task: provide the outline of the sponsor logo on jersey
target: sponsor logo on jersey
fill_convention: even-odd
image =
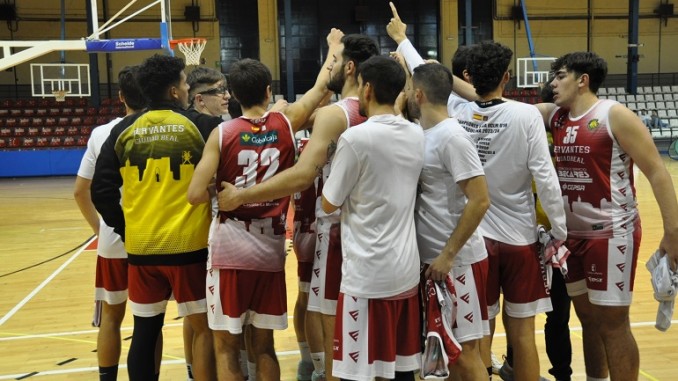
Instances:
[[[590,120],[587,126],[589,130],[593,131],[593,130],[597,129],[600,125],[598,119],[593,119],[591,120]]]
[[[214,286],[210,286],[212,285],[208,286],[208,288],[210,292],[210,294],[214,295],[214,288],[215,290]]]
[[[465,285],[465,274],[463,274],[459,276],[455,279],[463,285]]]
[[[617,248],[622,255],[625,255],[626,249],[627,251],[627,246],[625,245],[618,245]]]
[[[620,270],[623,274],[625,267],[625,263],[620,263],[615,266]]]
[[[603,230],[604,228],[603,224],[593,224],[591,227],[592,230],[594,231]]]
[[[319,293],[319,287],[312,287],[312,290],[317,297]]]
[[[240,132],[240,144],[246,146],[261,146],[278,142],[278,135],[277,131],[272,131],[262,134],[256,134],[248,132]]]
[[[464,316],[465,319],[470,322],[473,323],[473,321],[474,317],[472,312]]]
[[[616,282],[615,284],[618,288],[620,291],[624,291],[624,282]]]
[[[316,277],[319,277],[320,269],[318,268],[314,269],[313,271]]]
[[[471,294],[467,293],[465,294],[461,296],[460,295],[460,299],[464,301],[464,302],[468,304],[470,300],[470,295]]]

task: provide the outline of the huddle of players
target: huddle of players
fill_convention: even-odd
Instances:
[[[513,347],[515,379],[539,379],[539,365],[534,336],[534,316],[551,308],[538,256],[532,179],[550,221],[552,236],[572,250],[568,288],[583,326],[586,370],[589,380],[638,378],[638,353],[627,318],[640,239],[640,227],[633,186],[632,161],[648,176],[662,211],[665,233],[660,249],[670,254],[675,267],[678,212],[673,186],[646,128],[624,106],[594,96],[607,71],[604,61],[592,53],[569,53],[553,63],[555,104],[529,105],[502,99],[512,52],[498,43],[482,43],[470,49],[465,67],[472,85],[455,78],[442,64],[424,63],[405,36],[406,27],[391,4],[394,16],[387,28],[405,62],[382,57],[371,38],[332,31],[328,36],[329,53],[313,88],[298,101],[277,111],[266,112],[271,96],[271,75],[267,68],[255,60],[242,60],[232,66],[229,85],[242,107],[243,117],[219,124],[187,111],[189,90],[182,60],[154,55],[138,67],[137,81],[149,103],[147,110],[131,114],[117,123],[101,148],[91,184],[92,201],[106,223],[123,238],[129,265],[129,298],[134,317],[134,331],[128,361],[130,380],[149,380],[159,377],[154,355],[167,302],[172,295],[193,329],[194,373],[196,380],[242,379],[240,344],[243,331],[257,371],[249,379],[280,380],[280,371],[273,344],[273,330],[287,328],[284,264],[285,216],[291,194],[295,195],[295,236],[299,267],[301,304],[307,304],[301,352],[299,379],[413,380],[420,348],[418,287],[421,277],[440,280],[451,273],[459,298],[454,336],[462,345],[462,355],[450,370],[462,380],[486,380],[490,343],[490,321],[498,315],[500,290],[504,295],[508,340]],[[329,90],[341,94],[342,101],[318,109],[313,116],[313,133],[298,156],[294,133],[304,126]],[[405,88],[408,116],[418,119],[418,126],[399,116],[395,100]],[[551,162],[543,124],[549,126],[554,137],[558,175]],[[219,212],[212,216],[210,204],[218,191]]]

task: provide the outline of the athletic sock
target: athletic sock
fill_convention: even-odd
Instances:
[[[587,375],[586,380],[587,381],[610,381],[610,378],[608,377],[602,378],[598,378],[592,377]]]
[[[248,377],[248,381],[256,381],[256,363],[250,362],[248,360],[247,365],[247,367],[249,376]]]
[[[488,375],[488,380],[491,381],[492,381],[493,372],[493,368],[491,366],[486,368]]]
[[[325,353],[323,352],[319,352],[317,353],[311,353],[310,356],[314,366],[316,373],[324,373],[325,371]]]
[[[102,381],[116,381],[117,379],[118,369],[118,365],[112,365],[114,366],[104,367],[99,367],[99,380]]]
[[[192,364],[186,363],[187,373],[187,375],[188,381],[193,381],[194,379],[192,369]]]
[[[300,348],[301,360],[304,362],[311,363],[312,359],[309,346],[307,342],[298,342],[299,350]]]

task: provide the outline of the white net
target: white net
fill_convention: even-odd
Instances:
[[[54,96],[56,101],[59,102],[64,102],[66,97],[66,95],[68,92],[64,90],[54,90],[53,93]]]
[[[186,39],[184,40],[178,40],[177,43],[180,51],[184,54],[186,63],[188,65],[200,65],[200,58],[201,54],[205,47],[207,42],[206,39]]]

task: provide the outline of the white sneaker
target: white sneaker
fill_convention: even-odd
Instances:
[[[499,375],[499,371],[501,368],[503,364],[496,356],[492,351],[491,356],[491,362],[492,370],[493,374],[498,375]]]

